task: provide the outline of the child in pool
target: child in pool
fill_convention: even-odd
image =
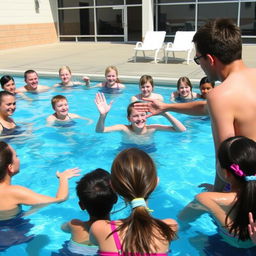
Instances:
[[[20,162],[18,158],[14,149],[9,145],[1,140],[0,145],[0,219],[3,220],[12,219],[20,213],[21,209],[21,205],[40,206],[46,205],[52,203],[58,203],[62,202],[66,200],[68,196],[68,180],[75,176],[79,176],[80,169],[76,168],[69,169],[61,173],[57,171],[56,175],[59,181],[59,187],[55,197],[47,196],[37,193],[25,187],[11,184],[12,177],[19,173],[20,166]]]
[[[162,95],[155,93],[153,93],[154,85],[153,79],[151,76],[147,75],[142,75],[144,76],[141,76],[140,80],[139,84],[140,83],[139,87],[141,91],[141,93],[131,97],[131,102],[142,100],[142,98],[155,99],[161,101],[163,101],[164,100]]]
[[[127,117],[131,124],[129,125],[119,124],[107,127],[105,125],[105,120],[107,115],[111,108],[112,102],[108,105],[106,101],[105,97],[103,93],[96,93],[95,103],[100,113],[100,116],[97,123],[96,128],[96,132],[104,133],[107,132],[120,131],[125,133],[129,135],[147,135],[151,134],[156,131],[162,131],[181,132],[186,130],[183,124],[175,118],[170,114],[166,112],[161,114],[173,125],[162,125],[158,124],[146,125],[146,112],[141,112],[134,110],[134,106],[137,102],[130,103],[127,109]]]
[[[32,101],[32,99],[28,97],[23,93],[17,91],[16,88],[15,82],[13,77],[8,75],[3,75],[5,76],[2,76],[0,80],[1,86],[4,91],[7,91],[11,93],[16,96],[18,95],[22,97],[25,101],[26,100]]]
[[[1,91],[0,94],[0,135],[2,136],[6,136],[14,134],[17,126],[13,119],[10,116],[15,112],[16,108],[16,100],[15,95],[7,91]]]
[[[194,92],[192,92],[192,85],[188,77],[180,77],[177,82],[177,91],[171,93],[170,101],[182,101],[182,102],[186,101],[190,101],[200,97],[200,95]]]
[[[110,185],[110,174],[106,171],[99,168],[83,176],[77,184],[76,190],[79,201],[79,205],[82,210],[86,210],[89,215],[89,220],[83,221],[78,219],[74,219],[62,225],[62,229],[66,232],[71,233],[71,239],[68,244],[68,248],[71,252],[80,254],[84,255],[88,255],[97,254],[98,246],[94,246],[89,240],[89,231],[91,226],[95,221],[100,220],[110,220],[110,212],[113,206],[117,201],[117,195],[113,191]]]
[[[131,206],[131,214],[126,218],[114,221],[102,220],[98,220],[92,224],[90,232],[91,233],[90,240],[99,245],[99,256],[114,255],[168,255],[170,242],[176,238],[177,224],[175,220],[171,219],[165,219],[161,220],[152,217],[149,209],[147,205],[147,201],[157,185],[158,179],[155,164],[149,155],[143,151],[135,148],[130,148],[119,153],[113,162],[111,169],[111,185],[116,193],[123,198],[125,202]]]
[[[59,70],[59,76],[61,80],[61,82],[54,85],[54,87],[59,87],[61,86],[66,87],[70,87],[78,85],[84,85],[89,86],[90,80],[90,78],[86,76],[83,77],[83,81],[86,83],[84,83],[77,81],[72,81],[72,76],[70,68],[67,66],[62,66]]]
[[[207,95],[209,92],[209,91],[213,89],[215,85],[215,82],[210,82],[207,77],[204,77],[200,80],[199,87],[201,94],[201,96],[199,96],[203,99],[206,99]]]
[[[118,90],[125,88],[125,87],[120,81],[118,77],[118,71],[116,67],[114,66],[108,66],[105,70],[105,75],[106,81],[104,82],[102,82],[96,85],[95,87],[102,87],[103,90],[107,92],[111,90],[115,91]]]
[[[51,114],[53,115],[48,116],[47,121],[49,123],[63,122],[66,123],[71,121],[74,119],[80,119],[87,120],[89,125],[90,124],[93,122],[91,119],[84,117],[82,117],[76,114],[70,113],[68,112],[69,108],[68,102],[66,97],[62,95],[55,95],[51,100],[52,108],[54,109],[55,113]]]
[[[227,139],[221,143],[218,152],[218,158],[220,165],[223,170],[226,180],[230,185],[231,187],[229,192],[204,192],[197,195],[195,200],[186,207],[180,215],[180,219],[187,222],[192,221],[206,211],[213,215],[214,219],[217,221],[219,234],[223,237],[226,242],[235,247],[248,248],[255,246],[252,242],[248,230],[248,226],[249,222],[248,217],[249,212],[256,214],[256,197],[254,196],[256,192],[256,143],[251,139],[241,136],[236,136]]]

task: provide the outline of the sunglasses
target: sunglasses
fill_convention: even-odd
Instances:
[[[200,63],[200,58],[204,56],[203,55],[199,55],[201,56],[194,57],[194,61],[198,66]]]

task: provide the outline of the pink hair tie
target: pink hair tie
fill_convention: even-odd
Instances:
[[[234,172],[236,175],[241,177],[246,176],[242,170],[240,168],[238,164],[232,164],[230,167]]]

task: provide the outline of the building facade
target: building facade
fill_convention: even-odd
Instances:
[[[98,42],[103,41],[132,42],[141,41],[147,30],[166,31],[166,41],[172,41],[177,30],[194,31],[204,24],[208,19],[223,18],[232,18],[241,29],[243,41],[245,43],[256,43],[256,0],[252,1],[242,0],[172,0],[21,0],[9,0],[0,2],[0,49],[4,49],[59,42],[57,41]]]

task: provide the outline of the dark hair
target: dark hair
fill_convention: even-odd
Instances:
[[[36,71],[34,70],[28,70],[24,72],[24,79],[26,80],[27,79],[27,75],[34,73],[36,73],[37,75],[38,77],[38,75]]]
[[[192,93],[192,86],[191,82],[188,77],[180,77],[177,82],[177,90],[179,90],[181,83],[182,82],[186,83],[190,88]]]
[[[144,198],[146,201],[155,188],[158,181],[155,164],[149,155],[143,151],[136,148],[129,148],[119,153],[113,162],[111,169],[111,183],[113,188],[126,202],[130,202],[136,198]],[[163,241],[167,240],[169,242],[174,239],[175,233],[169,225],[158,219],[153,218],[145,207],[141,206],[133,209],[130,216],[122,220],[122,224],[118,227],[116,231],[125,232],[122,247],[124,253],[131,253],[132,256],[136,252],[148,254],[152,252],[153,247],[156,251],[158,247],[154,240],[157,239]]]
[[[8,165],[12,163],[13,161],[13,154],[8,144],[2,141],[0,141],[0,182],[3,181],[4,177],[6,176],[7,170]]]
[[[8,96],[16,97],[13,95],[13,94],[7,91],[0,91],[0,106],[2,103],[3,97]]]
[[[256,181],[246,181],[245,177],[237,175],[231,167],[232,163],[238,165],[240,170],[244,173],[245,176],[252,176],[256,175],[256,143],[252,140],[248,138],[241,136],[236,136],[227,139],[221,143],[220,147],[218,151],[218,157],[221,167],[231,173],[236,179],[239,183],[239,190],[237,193],[236,200],[233,206],[228,213],[226,217],[225,223],[231,234],[238,237],[241,240],[246,240],[250,239],[247,227],[249,223],[248,216],[248,212],[252,212],[256,216]],[[228,223],[229,216],[232,221]]]
[[[215,82],[213,81],[209,81],[207,76],[203,77],[200,81],[199,86],[200,89],[202,85],[206,83],[212,84],[211,85],[213,89],[215,85]]]
[[[110,174],[106,171],[100,168],[98,168],[84,175],[77,183],[76,192],[81,204],[83,205],[89,214],[91,216],[95,217],[99,219],[106,219],[110,212],[113,206],[117,200],[117,195],[113,191],[110,185]]]
[[[242,53],[242,43],[240,30],[234,23],[231,19],[215,19],[217,20],[210,21],[203,26],[199,28],[199,29],[196,33],[193,38],[193,42],[195,43],[197,51],[204,57],[208,54],[215,56],[224,64],[228,64],[236,60],[241,59]]]
[[[141,76],[139,83],[140,85],[141,86],[148,82],[152,85],[152,89],[154,86],[154,82],[152,76],[148,75],[145,75]]]
[[[61,95],[57,95],[53,97],[52,96],[51,103],[52,107],[55,111],[55,107],[56,103],[60,101],[61,100],[66,100],[67,102],[67,98],[65,96]]]
[[[12,80],[14,83],[14,78],[13,77],[8,75],[5,75],[1,77],[0,81],[2,89],[4,89],[4,85],[10,81]]]

